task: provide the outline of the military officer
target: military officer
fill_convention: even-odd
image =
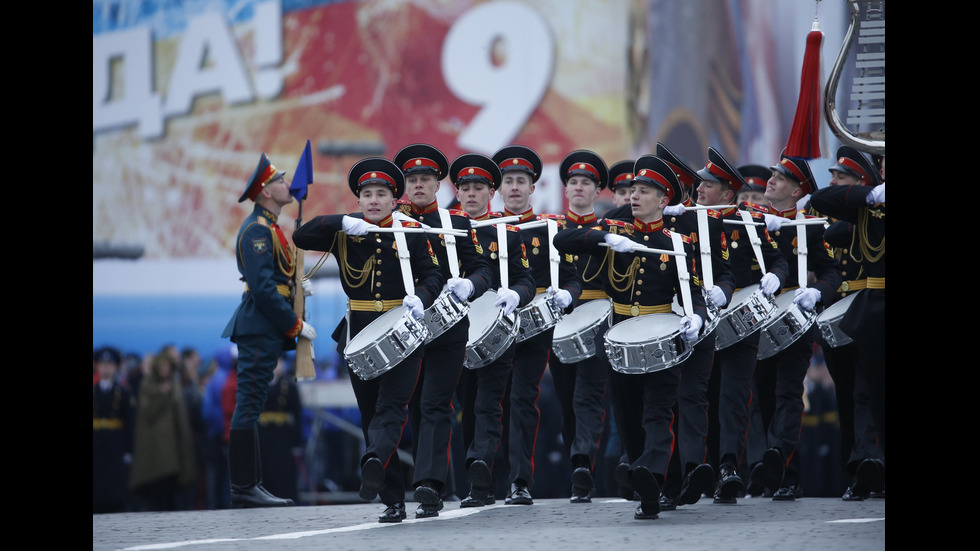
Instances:
[[[480,224],[501,216],[489,211],[489,204],[501,180],[500,169],[492,159],[481,154],[469,153],[455,159],[449,169],[449,175],[456,188],[459,205],[469,215],[471,223],[480,225],[473,229],[473,237],[478,253],[486,257],[490,264],[493,277],[491,288],[497,296],[491,312],[476,312],[470,309],[470,317],[477,316],[481,319],[496,319],[498,309],[506,316],[513,316],[517,308],[527,305],[534,297],[536,290],[523,241],[516,226],[505,224],[505,242],[500,243],[496,226]],[[464,369],[457,387],[457,395],[462,407],[463,445],[466,450],[465,465],[470,486],[469,493],[459,504],[463,508],[484,506],[495,503],[493,475],[494,461],[503,433],[503,406],[516,348],[516,341],[511,340],[498,356],[485,365]],[[496,339],[503,335],[494,332],[485,338]],[[507,288],[502,287],[502,272],[506,274]]]
[[[513,366],[509,399],[509,463],[511,487],[504,504],[530,505],[534,502],[528,488],[533,484],[533,456],[540,418],[537,402],[540,395],[540,383],[548,364],[554,325],[517,343]],[[504,216],[519,216],[517,224],[550,219],[558,221],[559,216],[535,214],[530,203],[530,197],[541,174],[542,163],[536,152],[522,145],[513,145],[502,148],[491,157],[499,166],[502,176],[502,182],[499,188],[505,207]],[[547,226],[520,230],[530,253],[528,257],[531,271],[536,287],[536,299],[547,292],[552,291],[556,307],[565,313],[572,307],[582,291],[570,257],[559,255],[558,281],[551,281],[550,240]]]
[[[129,470],[132,461],[135,403],[131,391],[121,384],[118,372],[123,359],[117,349],[105,346],[95,351],[94,358],[99,379],[93,387],[93,514],[125,512],[130,504],[130,496],[128,488]]]
[[[429,241],[424,233],[402,233],[408,254],[400,250],[396,234],[377,231],[394,225],[393,213],[397,201],[404,193],[404,175],[398,166],[383,157],[368,157],[352,166],[348,176],[349,187],[358,200],[361,213],[349,215],[337,214],[316,216],[294,232],[293,240],[302,249],[329,252],[337,259],[343,288],[348,297],[347,315],[334,334],[338,341],[338,351],[343,352],[350,341],[385,313],[400,306],[406,306],[406,314],[421,321],[425,310],[437,299],[445,283]],[[350,378],[361,415],[366,447],[360,462],[361,478],[360,496],[367,501],[379,496],[386,507],[379,517],[379,522],[399,522],[405,518],[405,489],[397,453],[403,427],[407,420],[406,410],[417,383],[425,346],[421,345],[397,360],[397,364],[384,366],[377,372],[365,374],[366,380],[358,371]],[[410,271],[410,283],[403,280],[403,271]],[[421,227],[419,223],[399,222],[403,226]]]
[[[683,262],[686,272],[691,273],[694,251],[688,238],[682,237],[685,256],[637,251],[637,245],[663,250],[674,249],[671,234],[664,226],[663,208],[680,201],[680,184],[673,169],[663,160],[652,155],[645,155],[636,160],[631,191],[632,223],[609,219],[602,220],[594,227],[560,231],[555,239],[555,247],[567,254],[591,254],[607,266],[606,291],[613,301],[613,326],[636,316],[659,313],[671,314],[673,298],[681,293],[681,304],[693,312],[678,319],[677,332],[686,343],[694,343],[699,337],[708,312],[700,288],[690,276],[682,285],[677,264]],[[634,512],[634,519],[656,519],[660,511],[660,489],[668,469],[673,441],[671,424],[682,371],[676,366],[649,372],[624,374],[614,370],[609,379],[615,422],[631,463],[629,470],[630,480],[641,502]],[[689,295],[691,303],[687,304],[684,295]],[[646,366],[627,366],[638,370]]]
[[[310,292],[294,289],[295,251],[277,223],[282,208],[294,201],[284,171],[279,171],[264,153],[238,201],[254,201],[253,211],[242,224],[236,240],[236,257],[241,279],[245,284],[242,300],[222,334],[238,345],[236,405],[231,420],[228,445],[232,507],[262,507],[292,505],[292,500],[275,497],[262,486],[259,465],[258,419],[265,406],[274,370],[283,351],[295,349],[298,335],[313,340],[316,335],[316,330],[293,311],[293,292]]]
[[[634,158],[620,161],[609,167],[609,180],[608,187],[614,192],[613,201],[614,208],[628,205],[630,201],[630,188],[633,177],[633,169],[635,162]]]

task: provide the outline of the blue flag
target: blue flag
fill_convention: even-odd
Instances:
[[[290,194],[300,202],[306,197],[308,185],[313,182],[313,172],[310,140],[307,140],[306,144],[293,177],[290,187]]]

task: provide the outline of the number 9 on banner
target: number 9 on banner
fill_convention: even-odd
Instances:
[[[510,143],[538,105],[551,80],[554,64],[554,38],[547,22],[537,11],[525,4],[511,1],[500,1],[481,4],[461,16],[450,29],[443,44],[441,60],[443,77],[451,92],[462,100],[483,107],[460,135],[457,143],[462,149],[484,152],[493,152]],[[499,47],[502,61],[496,62],[494,52]]]

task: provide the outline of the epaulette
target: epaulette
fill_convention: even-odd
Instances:
[[[405,200],[399,200],[396,209],[400,212],[411,215],[412,211],[412,202]]]
[[[502,217],[502,213],[501,212],[497,212],[491,211],[487,215],[491,218],[498,218]]]
[[[401,223],[402,227],[419,228],[421,227],[421,224],[417,221],[402,221]]]
[[[520,228],[517,226],[509,224],[505,225],[507,231],[518,232],[520,231]]]
[[[259,215],[256,219],[257,223],[262,226],[268,227],[269,225],[269,221],[267,218],[260,216]]]
[[[680,236],[682,240],[685,244],[691,244],[692,242],[691,238],[689,236],[682,234],[678,233],[677,235],[681,235]],[[674,233],[672,232],[666,228],[665,227],[662,231],[667,237],[672,237],[670,236]]]
[[[604,219],[607,224],[609,225],[623,227],[633,227],[633,224],[628,222],[616,219]]]
[[[707,215],[712,218],[719,219],[722,217],[722,213],[720,211],[712,209],[708,209],[707,211]]]
[[[403,199],[400,199],[396,200],[397,204],[401,206],[402,205],[411,205],[411,202],[407,199],[401,198]]]
[[[743,202],[741,208],[742,210],[751,209],[763,213],[768,213],[770,212],[768,207],[748,202]]]
[[[465,218],[469,218],[469,213],[463,210],[449,209],[448,211],[450,215],[461,216]]]
[[[537,220],[544,220],[548,219],[559,220],[565,220],[565,215],[561,214],[538,214],[536,217]]]

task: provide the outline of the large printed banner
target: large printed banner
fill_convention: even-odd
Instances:
[[[626,45],[628,8],[625,1],[586,0],[518,1],[406,1],[285,2],[253,1],[225,2],[226,10],[214,10],[213,2],[196,14],[186,2],[178,14],[171,3],[140,2],[142,13],[126,18],[109,10],[127,3],[95,1],[93,49],[93,240],[144,246],[144,258],[230,257],[239,224],[252,205],[236,203],[262,152],[291,175],[307,138],[314,147],[314,178],[302,216],[356,210],[356,200],[346,184],[351,164],[368,155],[392,156],[403,146],[422,141],[440,148],[450,160],[467,151],[491,154],[512,142],[533,146],[551,171],[536,190],[536,205],[547,211],[561,210],[563,197],[553,168],[572,149],[589,147],[613,163],[629,155],[624,94],[627,81]],[[283,224],[288,229],[297,213],[295,206],[284,209]],[[439,198],[452,199],[454,190],[447,179]]]

